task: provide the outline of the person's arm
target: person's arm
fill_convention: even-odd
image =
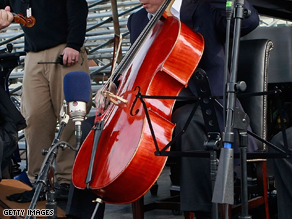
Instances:
[[[8,27],[12,22],[14,18],[12,13],[10,11],[10,7],[8,6],[6,6],[5,9],[0,9],[0,29],[2,29]]]
[[[74,49],[80,51],[80,49],[84,43],[86,31],[87,21],[88,12],[88,8],[86,0],[76,0],[72,1],[68,0],[67,3],[67,8],[68,24],[69,26],[67,27],[69,32],[68,31],[67,43],[67,47],[73,48]]]
[[[78,62],[79,52],[84,43],[85,36],[86,32],[87,18],[88,12],[88,8],[86,0],[76,0],[72,1],[68,0],[67,3],[68,25],[68,30],[67,45],[63,52],[63,60],[65,65],[71,66]]]
[[[244,2],[244,8],[249,10],[250,12],[250,16],[247,18],[242,19],[241,28],[241,36],[243,36],[249,33],[253,30],[259,26],[259,21],[260,21],[258,11],[246,0]]]

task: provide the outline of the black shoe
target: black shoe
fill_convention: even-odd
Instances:
[[[7,196],[7,199],[11,201],[19,202],[20,203],[24,203],[31,202],[33,197],[35,196],[35,189],[32,190],[28,191],[27,191],[20,193],[13,194],[9,196]],[[45,192],[43,191],[42,190],[37,198],[38,201],[42,201],[45,200]]]
[[[62,183],[57,187],[55,189],[55,196],[56,200],[64,200],[68,199],[69,192],[70,186],[70,184],[66,183]]]

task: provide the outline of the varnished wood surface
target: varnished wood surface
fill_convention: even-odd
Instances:
[[[204,46],[202,37],[183,25],[175,17],[168,17],[166,21],[159,21],[153,32],[144,44],[127,69],[123,74],[117,95],[127,100],[128,104],[122,103],[115,105],[111,104],[105,112],[99,119],[104,120],[105,124],[98,146],[94,164],[93,179],[89,185],[84,184],[90,159],[94,133],[92,130],[80,149],[74,164],[72,177],[74,185],[78,188],[84,189],[88,186],[106,202],[120,204],[132,202],[145,194],[156,180],[164,167],[166,157],[154,156],[155,149],[154,144],[145,115],[141,100],[135,101],[139,89],[142,95],[177,96],[181,89],[186,86],[200,59]],[[163,148],[171,139],[174,126],[171,122],[171,114],[175,101],[171,99],[145,99],[146,104],[159,148]]]

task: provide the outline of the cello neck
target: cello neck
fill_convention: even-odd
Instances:
[[[165,0],[152,18],[148,23],[144,29],[136,40],[131,48],[134,50],[142,44],[143,41],[147,38],[148,34],[153,28],[161,18],[164,12],[166,12],[167,16],[171,14],[170,10],[175,0]]]
[[[172,12],[171,11],[172,6],[175,0],[170,0],[170,1],[166,6],[166,10],[165,8],[164,14],[167,16],[173,16]]]

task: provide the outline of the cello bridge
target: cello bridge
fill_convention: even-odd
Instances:
[[[110,101],[116,105],[120,104],[119,103],[118,101],[123,102],[121,103],[126,103],[129,101],[125,99],[112,93],[113,92],[105,91],[103,93],[104,98],[105,97]]]

